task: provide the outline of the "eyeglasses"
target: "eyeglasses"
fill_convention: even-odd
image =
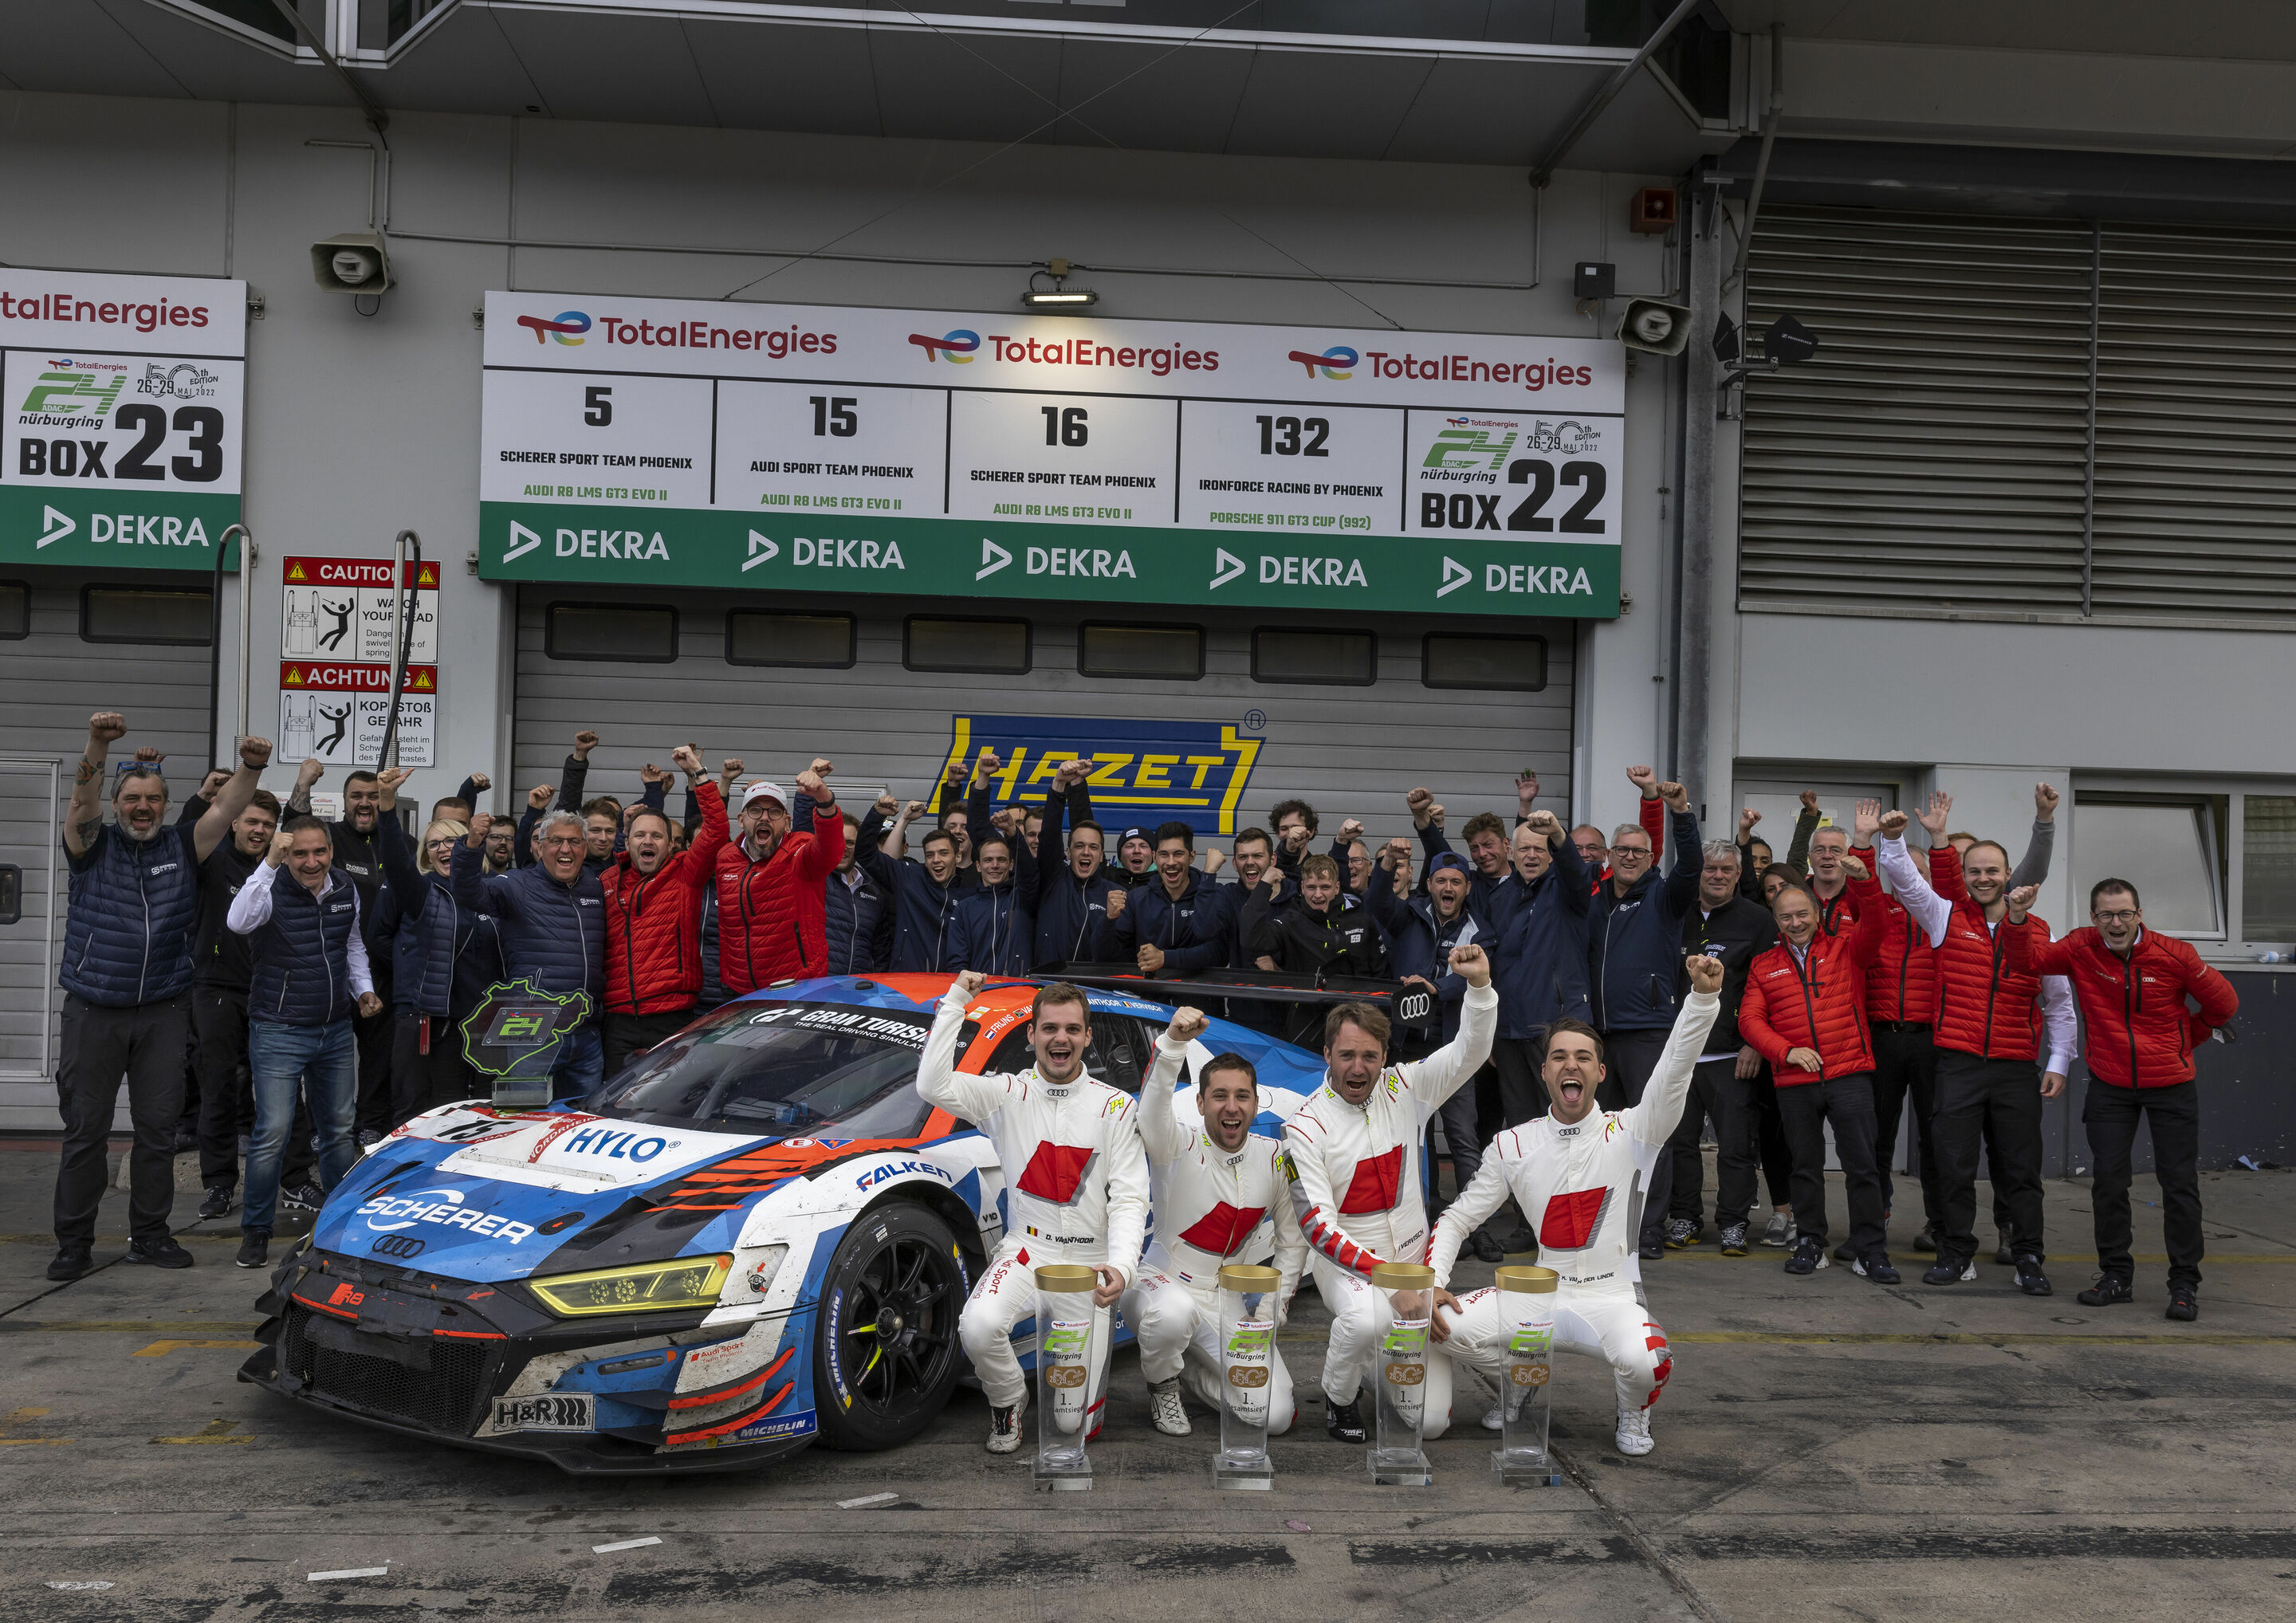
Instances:
[[[424,842],[426,849],[451,848],[457,841],[454,837],[449,836],[429,840]]]
[[[1611,848],[1613,859],[1647,858],[1652,856],[1652,848],[1646,846],[1620,845]]]
[[[2137,911],[2130,908],[2109,911],[2092,911],[2092,918],[2101,923],[2125,923],[2134,922],[2138,916]]]

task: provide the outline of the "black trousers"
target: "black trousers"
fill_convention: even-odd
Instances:
[[[2201,1119],[2196,1079],[2161,1088],[2123,1088],[2091,1078],[2082,1113],[2094,1162],[2093,1206],[2100,1271],[2127,1281],[2133,1277],[2130,1188],[2133,1148],[2140,1115],[2149,1119],[2162,1209],[2170,1284],[2199,1284],[2204,1245],[2197,1164]]]
[[[1718,1148],[1718,1222],[1733,1220],[1723,1217],[1734,1190],[1733,1160],[1734,1149],[1744,1187],[1735,1221],[1744,1221],[1744,1207],[1751,1201],[1753,1173],[1751,1134],[1743,1131],[1751,1123],[1733,1123],[1731,1093],[1734,1081],[1735,1057],[1702,1062],[1695,1067],[1683,1113],[1668,1142],[1675,1172],[1668,1204],[1668,1217],[1702,1224],[1704,1214],[1702,1142],[1702,1126],[1710,1117],[1715,1126]],[[1734,1142],[1742,1133],[1744,1143]]]
[[[1944,1228],[1939,1237],[1939,1255],[1965,1262],[1975,1255],[1975,1184],[1982,1140],[1989,1140],[1992,1153],[1989,1168],[1997,1199],[2007,1202],[2013,1252],[2045,1261],[2041,1178],[2042,1121],[2038,1061],[1988,1059],[1943,1047],[1937,1052],[1936,1111],[1932,1135]]]
[[[1746,1221],[1759,1189],[1755,1176],[1758,1168],[1774,1209],[1792,1204],[1792,1158],[1778,1107],[1774,1078],[1767,1062],[1762,1062],[1752,1078],[1738,1078],[1734,1060],[1708,1062],[1698,1066],[1700,1077],[1713,1066],[1724,1109],[1717,1122],[1718,1161],[1717,1224],[1722,1225]],[[1698,1217],[1695,1204],[1677,1214]]]
[[[1775,1092],[1793,1158],[1793,1209],[1795,1224],[1801,1238],[1816,1237],[1823,1246],[1828,1234],[1825,1193],[1825,1124],[1832,1123],[1835,1152],[1843,1173],[1849,1215],[1849,1243],[1860,1258],[1884,1251],[1886,1242],[1874,1151],[1875,1120],[1871,1072],[1859,1072],[1826,1080],[1782,1086]]]
[[[1668,1029],[1620,1030],[1603,1033],[1607,1075],[1597,1091],[1597,1105],[1611,1111],[1639,1103],[1670,1033]],[[1674,1157],[1669,1148],[1660,1147],[1644,1196],[1639,1242],[1644,1250],[1660,1242],[1671,1193]]]
[[[447,1017],[421,1015],[410,1005],[398,1005],[391,1012],[393,1037],[391,1125],[395,1127],[432,1108],[469,1099],[490,1096],[490,1086],[467,1062],[460,1032]]]
[[[357,1051],[357,1088],[354,1123],[356,1132],[385,1133],[395,1124],[391,1116],[393,1103],[392,1063],[395,1032],[394,1010],[388,1001],[387,988],[385,1006],[373,1017],[353,1016],[353,1031]]]
[[[64,1133],[53,1202],[54,1231],[60,1244],[90,1244],[106,1180],[108,1143],[121,1082],[127,1082],[135,1141],[130,1154],[129,1233],[136,1240],[152,1242],[167,1238],[173,1200],[173,1159],[176,1127],[181,1113],[184,1056],[189,1040],[189,992],[171,999],[123,1007],[92,1004],[68,992],[63,1002],[57,1086]]]
[[[1875,1068],[1873,1074],[1876,1123],[1875,1152],[1884,1212],[1895,1210],[1891,1168],[1900,1120],[1909,1097],[1915,1133],[1915,1159],[1926,1225],[1935,1230],[1941,1218],[1932,1143],[1937,1052],[1933,1044],[1931,1028],[1925,1024],[1889,1027],[1876,1023],[1871,1033]]]
[[[1499,1126],[1513,1127],[1546,1113],[1549,1102],[1543,1079],[1543,1047],[1539,1038],[1494,1038],[1491,1062],[1496,1075],[1502,1116]]]
[[[697,1018],[694,1009],[642,1014],[605,1013],[603,1028],[603,1076],[611,1079],[639,1050],[648,1048],[675,1035]]]
[[[1763,1176],[1773,1208],[1791,1207],[1792,1158],[1776,1099],[1774,1076],[1766,1060],[1751,1084]]]

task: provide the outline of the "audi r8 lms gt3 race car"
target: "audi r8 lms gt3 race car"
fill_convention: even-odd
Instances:
[[[1004,1175],[989,1139],[920,1097],[915,1070],[947,974],[890,974],[790,983],[725,1005],[635,1061],[586,1100],[515,1112],[473,1102],[426,1112],[377,1143],[328,1198],[308,1240],[284,1258],[259,1306],[270,1315],[241,1376],[296,1400],[414,1436],[546,1459],[570,1471],[621,1472],[747,1466],[818,1440],[835,1448],[880,1449],[914,1437],[940,1409],[964,1367],[956,1317],[1005,1221]],[[1244,1053],[1259,1070],[1267,1133],[1322,1081],[1316,1054],[1222,1019],[1194,1045],[1171,1108],[1193,1119],[1193,1069],[1225,1049]],[[1136,1093],[1171,1009],[1119,990],[1094,989],[1089,1071]],[[992,982],[967,1011],[958,1065],[971,1072],[1025,1070],[1032,982]],[[1033,1364],[1034,1325],[1024,1320],[1015,1337],[1024,1365]]]

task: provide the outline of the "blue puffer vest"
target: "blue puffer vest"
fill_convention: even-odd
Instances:
[[[99,835],[91,862],[70,872],[67,939],[60,978],[63,988],[90,1004],[122,1007],[171,998],[190,988],[193,973],[193,942],[199,904],[198,868],[190,825],[166,826],[150,840],[137,841],[108,826]]]
[[[538,990],[587,993],[594,1019],[603,988],[605,941],[604,895],[597,874],[585,868],[570,885],[558,882],[539,864],[500,875],[482,875],[483,854],[459,841],[452,853],[452,895],[469,912],[490,914],[496,922],[506,976],[529,978]]]
[[[501,941],[492,915],[473,913],[458,906],[447,874],[423,874],[422,910],[414,918],[401,916],[396,988],[398,999],[427,1015],[463,1017],[477,1007],[489,988],[504,980]]]
[[[357,1000],[348,977],[348,942],[357,923],[358,909],[354,881],[331,870],[325,891],[315,896],[283,865],[272,873],[272,915],[250,938],[255,957],[248,1007],[250,1019],[300,1027],[324,1026],[348,1016]]]

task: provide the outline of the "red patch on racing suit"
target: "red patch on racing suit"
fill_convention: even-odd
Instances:
[[[1399,1143],[1377,1157],[1357,1161],[1350,1184],[1339,1207],[1341,1215],[1390,1211],[1398,1204],[1403,1148]]]
[[[1089,1147],[1065,1146],[1046,1142],[1039,1143],[1016,1185],[1021,1192],[1058,1206],[1073,1203],[1084,1181],[1086,1171],[1096,1152]]]
[[[1233,1254],[1250,1235],[1267,1212],[1265,1208],[1240,1209],[1221,1201],[1177,1237],[1182,1242],[1210,1255],[1226,1257]]]
[[[1538,1239],[1541,1250],[1574,1250],[1587,1247],[1597,1227],[1612,1192],[1608,1185],[1552,1196],[1540,1219]]]

